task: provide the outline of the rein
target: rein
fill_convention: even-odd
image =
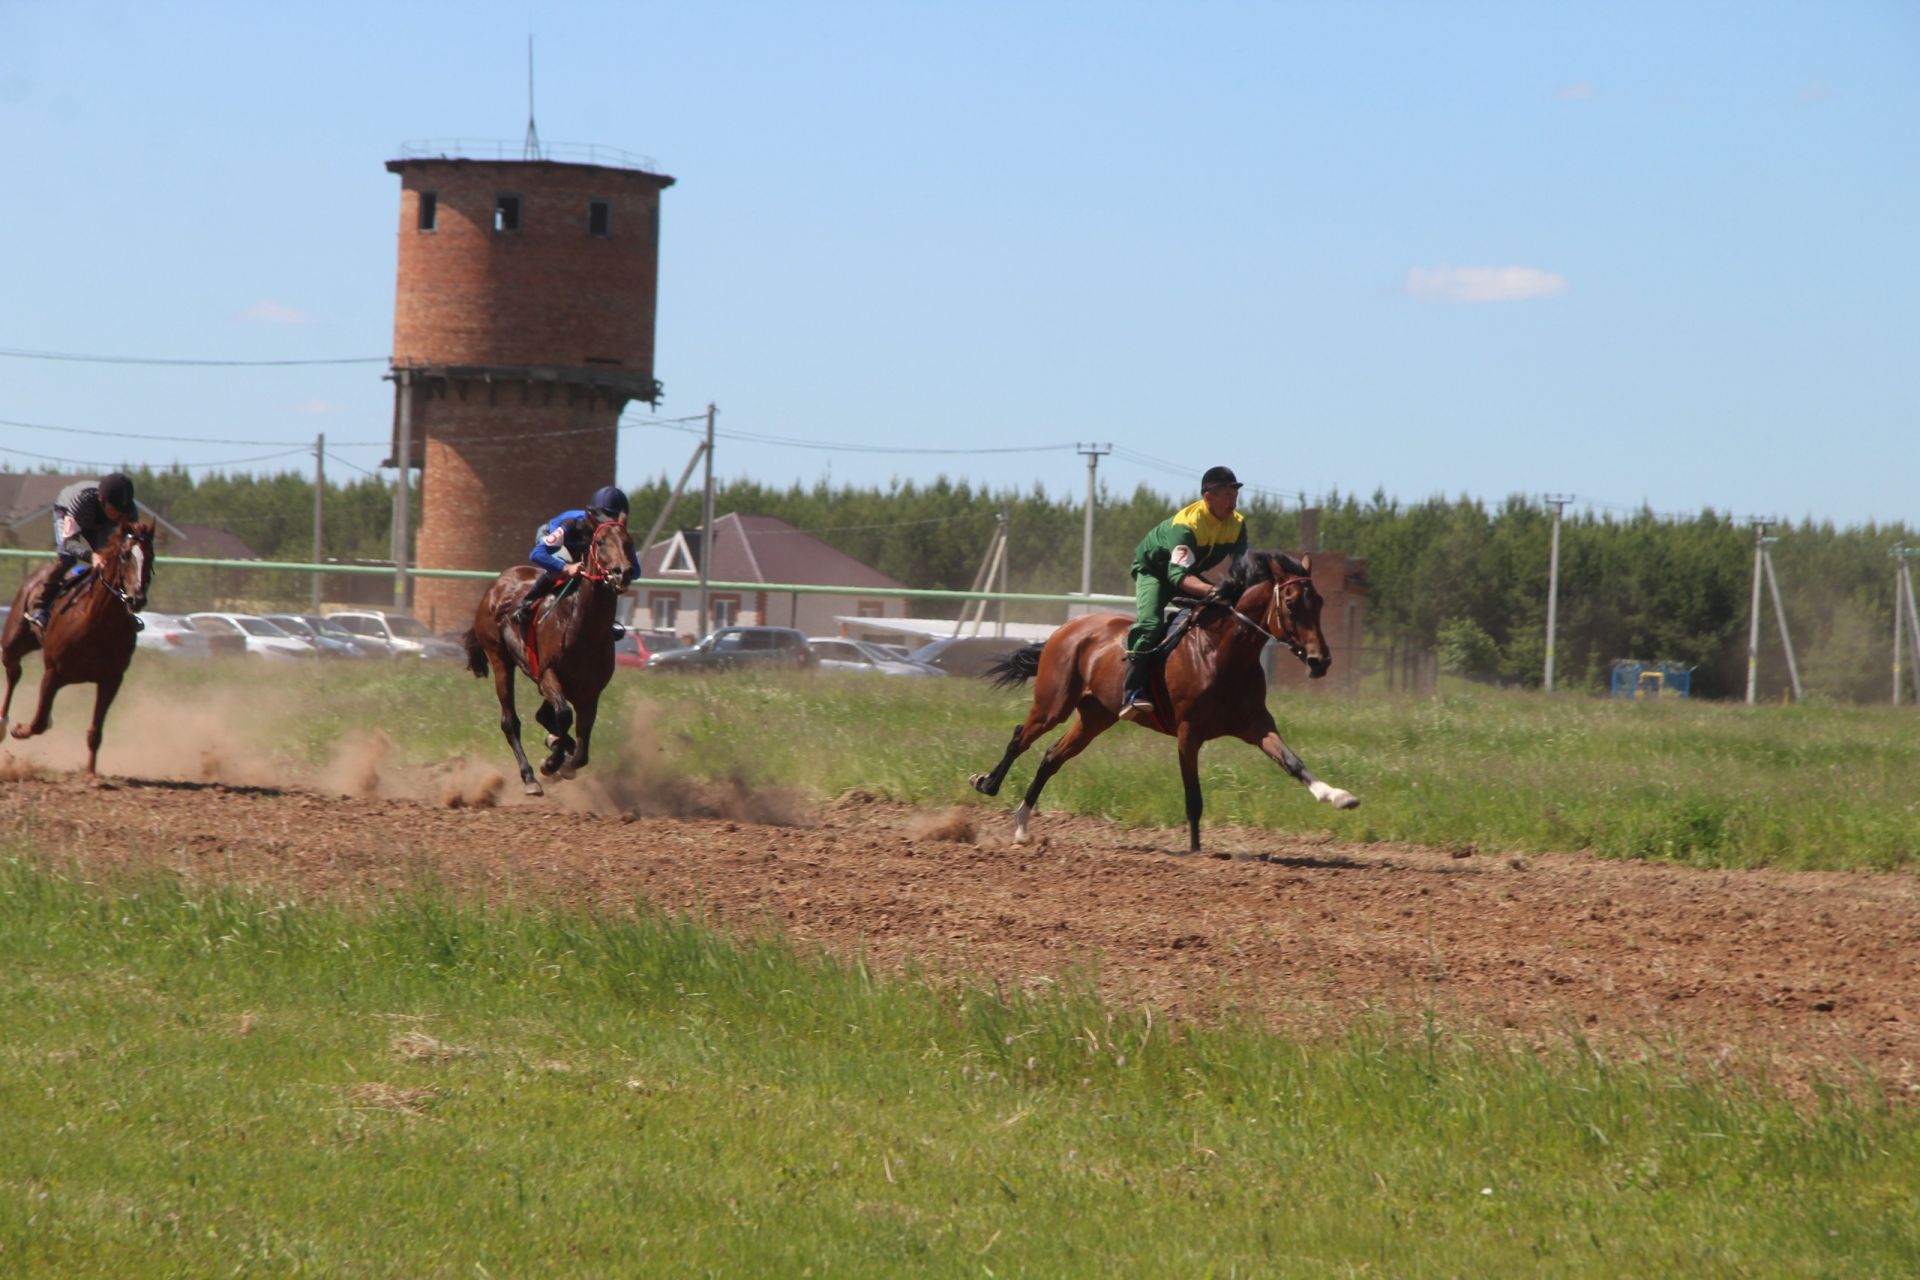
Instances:
[[[1295,640],[1281,636],[1272,628],[1254,620],[1233,606],[1218,601],[1238,621],[1273,641],[1284,645],[1304,661],[1305,652],[1302,646]],[[1301,584],[1310,584],[1310,579],[1300,576],[1294,576],[1275,583],[1270,599],[1269,612],[1277,618],[1281,593],[1286,587]]]

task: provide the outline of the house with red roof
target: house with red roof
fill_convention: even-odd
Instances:
[[[905,589],[905,585],[784,521],[769,516],[733,513],[714,518],[709,581],[769,585],[709,590],[709,618],[704,625],[698,617],[701,529],[684,529],[642,551],[642,578],[668,580],[673,586],[636,586],[633,625],[673,631],[694,640],[716,627],[732,625],[791,626],[813,636],[862,635],[856,624],[843,623],[839,618],[896,618],[905,615],[905,599],[864,593],[873,589]],[[777,590],[779,584],[837,587],[844,591],[810,593]]]

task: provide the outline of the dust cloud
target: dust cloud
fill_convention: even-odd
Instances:
[[[556,794],[562,806],[572,812],[631,817],[719,818],[761,825],[798,826],[806,822],[806,805],[798,793],[784,788],[756,786],[737,773],[716,781],[695,780],[672,766],[660,735],[658,710],[645,704],[634,707],[623,726],[623,749],[621,766],[601,775],[596,764]]]

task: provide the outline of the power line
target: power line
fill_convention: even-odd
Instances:
[[[264,455],[219,461],[186,464],[172,463],[163,468],[140,463],[152,470],[174,469],[185,470],[214,469],[230,466],[237,466],[310,452],[312,446],[299,446]],[[0,453],[64,465],[110,470],[119,466],[134,465],[124,459],[112,462],[86,459],[77,459],[41,454],[0,446]]]
[[[338,358],[245,360],[229,359],[199,359],[113,356],[94,354],[55,352],[8,348],[0,348],[0,357],[100,364],[196,367],[279,367],[390,363],[388,355]]]

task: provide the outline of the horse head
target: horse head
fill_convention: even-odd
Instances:
[[[1321,629],[1322,598],[1311,581],[1311,555],[1296,560],[1280,552],[1251,551],[1241,558],[1218,587],[1219,596],[1236,604],[1235,614],[1283,645],[1308,667],[1310,678],[1322,678],[1330,667],[1331,653]],[[1261,592],[1267,593],[1264,602],[1258,598]],[[1257,623],[1247,614],[1258,614]]]
[[[587,571],[590,578],[608,583],[616,593],[623,592],[639,571],[639,557],[624,517],[598,523],[592,533],[588,550]]]
[[[154,526],[150,520],[136,523],[122,523],[117,533],[102,551],[103,563],[100,578],[126,606],[130,612],[137,613],[145,608],[154,569],[152,546]]]

